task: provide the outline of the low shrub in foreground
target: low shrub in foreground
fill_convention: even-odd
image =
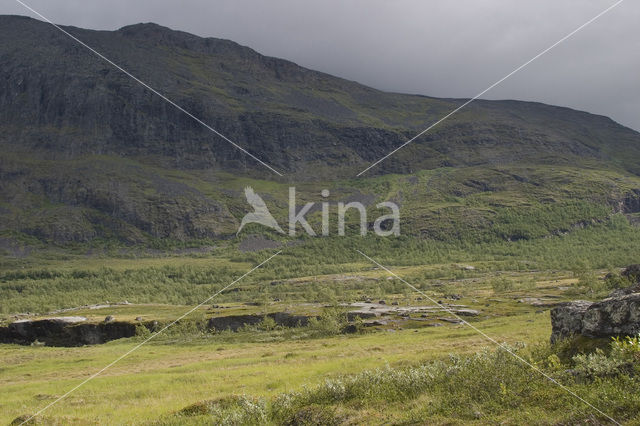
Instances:
[[[522,347],[482,351],[470,356],[455,356],[407,368],[386,367],[353,375],[329,379],[319,385],[277,395],[268,402],[239,396],[231,406],[218,402],[201,413],[213,417],[214,423],[227,424],[267,423],[276,424],[336,424],[358,419],[359,410],[373,409],[380,414],[387,407],[408,422],[429,418],[456,419],[466,421],[481,418],[488,422],[509,420],[517,422],[560,423],[581,421],[600,422],[608,419],[535,370],[524,364],[509,352],[516,353],[556,381],[619,421],[636,419],[640,410],[640,383],[636,374],[640,360],[639,337],[613,340],[607,351],[598,349],[589,354],[579,354],[569,358],[559,356],[554,352],[563,350],[561,345],[527,350]],[[428,403],[417,403],[426,398]]]
[[[609,354],[605,353],[602,349],[596,349],[593,353],[576,355],[573,359],[575,363],[574,372],[578,377],[585,378],[590,378],[612,376],[616,376],[623,373],[633,375],[640,362],[640,336],[632,337],[628,336],[624,338],[614,338],[611,344]]]

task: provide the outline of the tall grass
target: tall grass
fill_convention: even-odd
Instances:
[[[358,374],[330,379],[319,385],[277,395],[269,401],[258,400],[245,396],[235,397],[195,404],[179,412],[177,416],[207,416],[212,422],[222,424],[251,424],[257,419],[264,423],[279,424],[335,424],[352,421],[362,421],[358,413],[375,407],[377,413],[382,414],[380,407],[411,408],[398,417],[400,423],[423,422],[427,419],[447,418],[447,422],[481,420],[485,422],[545,423],[608,422],[608,418],[521,362],[504,349],[485,350],[470,356],[455,356],[406,368],[387,367],[364,371]],[[517,352],[550,376],[618,421],[640,420],[640,382],[634,374],[640,371],[636,350],[628,348],[638,344],[637,339],[623,342],[613,342],[609,356],[600,351],[593,355],[581,355],[562,361],[555,352],[563,348],[548,346],[525,351],[522,347],[511,347],[510,351]],[[607,374],[594,374],[577,377],[569,368],[579,369],[587,365],[594,371],[593,365],[608,365],[623,356],[629,362],[634,362],[630,369],[606,370]],[[429,400],[427,404],[415,404],[411,401]]]

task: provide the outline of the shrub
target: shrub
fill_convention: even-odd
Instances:
[[[208,401],[201,401],[186,407],[175,414],[182,417],[205,416],[209,417],[208,423],[224,425],[252,425],[265,424],[267,421],[267,408],[266,403],[263,399],[251,398],[243,395],[241,396],[231,396]]]
[[[573,372],[579,377],[583,378],[606,377],[614,376],[620,373],[628,363],[618,357],[612,356],[607,356],[604,351],[600,349],[596,349],[595,353],[576,355],[573,359],[575,366]]]
[[[328,379],[319,385],[277,395],[268,404],[251,398],[205,402],[205,407],[191,406],[182,411],[183,415],[213,415],[211,423],[224,424],[253,424],[257,422],[288,425],[337,424],[347,418],[336,414],[338,409],[345,410],[380,406],[386,403],[413,406],[407,402],[427,397],[429,404],[418,404],[416,409],[407,413],[406,422],[412,423],[411,419],[442,418],[472,421],[480,415],[488,423],[519,423],[572,424],[585,418],[585,404],[512,356],[516,353],[568,388],[573,389],[588,401],[607,401],[606,411],[620,420],[635,418],[640,409],[640,384],[634,375],[625,374],[631,362],[637,365],[640,352],[640,337],[611,340],[608,351],[598,348],[588,353],[567,358],[563,345],[544,345],[526,352],[522,346],[503,348],[494,351],[484,350],[472,355],[453,355],[448,358],[411,367],[393,368],[389,366],[352,375]],[[604,418],[588,412],[589,419],[597,421]],[[571,362],[575,363],[572,376],[566,373]]]
[[[626,277],[613,273],[609,273],[605,278],[605,284],[607,288],[611,290],[623,288],[631,286],[632,282]]]
[[[514,289],[514,285],[513,282],[505,278],[499,278],[492,281],[491,284],[493,290],[496,294],[512,290]]]
[[[311,317],[308,324],[308,328],[311,332],[311,334],[317,337],[326,336],[330,336],[340,334],[345,326],[348,324],[347,316],[344,311],[336,308],[329,308],[324,310],[320,317]]]
[[[591,272],[581,272],[577,274],[578,278],[578,282],[575,285],[572,294],[585,294],[595,298],[605,296],[612,290],[629,286],[630,284],[627,279],[616,274],[608,274],[604,279],[600,279],[598,276]]]
[[[273,318],[269,316],[265,316],[261,323],[258,325],[258,329],[264,331],[271,331],[277,328],[277,324]]]
[[[288,426],[313,426],[317,425],[330,426],[336,426],[342,423],[342,419],[336,415],[336,411],[335,408],[313,404],[301,408],[290,416],[291,417],[283,423]]]
[[[600,348],[596,349],[593,353],[585,354],[580,354],[573,357],[575,365],[574,372],[577,376],[583,378],[606,377],[610,377],[625,373],[630,373],[640,360],[640,336],[632,337],[628,336],[624,338],[613,338],[610,346],[610,350],[608,354]]]
[[[612,338],[612,354],[622,359],[626,359],[630,362],[640,362],[640,334],[636,336],[627,336],[623,338],[618,337]]]

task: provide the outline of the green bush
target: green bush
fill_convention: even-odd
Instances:
[[[269,316],[265,316],[261,323],[258,325],[258,329],[264,331],[270,331],[275,330],[278,326],[276,322],[273,318]]]
[[[618,356],[622,357],[627,358],[631,361],[640,361],[640,334],[636,336],[627,336],[623,338],[617,337],[613,338],[612,345],[612,352]]]
[[[207,424],[230,425],[261,425],[267,423],[267,408],[266,403],[263,399],[251,398],[243,395],[241,396],[231,396],[208,401],[201,401],[186,407],[175,414],[182,417],[207,416]]]
[[[515,287],[514,283],[510,280],[505,278],[498,278],[491,281],[491,285],[493,290],[495,294],[499,294],[505,292],[513,290]]]
[[[640,336],[632,337],[628,336],[624,338],[614,338],[611,343],[609,352],[607,353],[598,347],[593,353],[575,355],[572,359],[575,365],[574,372],[578,377],[585,378],[589,378],[613,376],[626,373],[632,373],[634,369],[637,369],[640,361]]]
[[[336,408],[313,404],[308,406],[303,407],[292,413],[290,417],[283,422],[287,426],[335,426],[342,424],[342,420],[336,413]]]
[[[348,324],[347,316],[345,311],[337,308],[329,308],[324,310],[320,317],[314,317],[310,318],[307,328],[314,337],[321,337],[341,334],[343,330]]]
[[[607,355],[602,349],[596,349],[595,353],[576,355],[573,359],[575,366],[574,370],[573,370],[578,377],[587,378],[614,376],[621,373],[628,366],[628,362],[616,356]]]
[[[481,417],[488,423],[516,423],[573,424],[582,420],[596,422],[609,420],[590,408],[548,378],[549,377],[605,411],[618,420],[637,419],[640,412],[640,383],[629,366],[638,366],[640,341],[638,337],[612,340],[607,351],[599,348],[588,353],[566,358],[566,349],[561,345],[543,345],[532,350],[521,345],[481,351],[472,355],[453,355],[448,358],[410,367],[396,368],[389,366],[352,375],[331,378],[319,385],[277,395],[266,403],[245,397],[246,404],[235,401],[230,406],[218,402],[206,408],[207,415],[215,414],[214,423],[227,424],[232,421],[251,423],[257,419],[269,424],[305,425],[310,424],[336,424],[349,416],[336,414],[338,410],[377,407],[386,404],[406,404],[426,397],[429,403],[413,405],[415,409],[406,413],[405,423],[414,423],[419,419],[445,418],[454,423],[472,421]],[[512,355],[516,354],[545,373],[546,377]],[[192,411],[202,414],[202,407],[188,408]]]

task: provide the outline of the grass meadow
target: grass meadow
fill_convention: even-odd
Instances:
[[[603,424],[611,421],[466,326],[442,321],[436,326],[416,316],[347,334],[323,312],[368,298],[402,306],[427,305],[431,302],[362,257],[355,249],[362,250],[435,300],[445,300],[480,311],[478,316],[466,318],[476,327],[511,348],[536,367],[623,424],[640,424],[640,401],[634,355],[623,355],[607,341],[550,346],[549,306],[534,306],[525,298],[540,298],[553,301],[602,298],[613,286],[601,277],[634,261],[639,230],[615,215],[611,220],[547,238],[478,242],[372,238],[312,239],[280,247],[283,253],[59,402],[35,419],[42,424],[455,424]],[[109,314],[126,322],[141,317],[168,324],[275,252],[271,250],[242,253],[229,241],[206,250],[150,252],[131,250],[88,255],[71,251],[46,250],[25,258],[5,258],[0,277],[0,295],[3,324],[18,318],[45,316],[58,309],[75,308],[59,315],[82,315],[97,323]],[[147,338],[148,332],[96,346],[66,347],[0,345],[0,423],[21,422]],[[259,314],[280,311],[322,315],[319,321],[304,327],[288,328],[266,323],[232,332],[207,330],[201,326],[212,315]],[[130,304],[91,308],[82,306],[126,301]]]

